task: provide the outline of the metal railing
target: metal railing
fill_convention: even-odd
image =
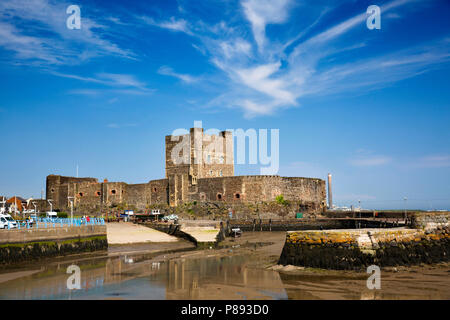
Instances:
[[[8,221],[7,225],[4,229],[10,230],[13,229],[28,229],[33,228],[37,229],[42,228],[47,228],[70,227],[76,227],[92,225],[105,225],[105,221],[104,218],[90,218],[89,220],[82,218],[73,219],[67,218],[36,218],[31,221],[28,220],[24,221],[15,221],[16,228],[14,225],[15,224]]]

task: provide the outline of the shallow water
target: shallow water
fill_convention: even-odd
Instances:
[[[155,258],[150,255],[137,255],[133,256],[121,256],[109,258],[95,258],[63,262],[46,266],[39,266],[38,272],[1,283],[0,288],[0,299],[212,299],[287,299],[287,295],[277,272],[258,269],[249,270],[245,265],[246,259],[242,256],[202,258],[198,259],[178,259],[164,260]],[[78,265],[81,270],[81,290],[67,290],[67,281],[70,275],[66,273],[66,268],[72,264]],[[29,270],[36,270],[30,265]]]
[[[33,264],[22,268],[0,272],[0,299],[170,299],[395,299],[450,299],[449,267],[431,267],[421,270],[411,270],[397,273],[391,272],[382,272],[382,290],[368,290],[366,286],[367,275],[363,273],[357,274],[350,272],[331,272],[323,271],[316,274],[290,274],[254,267],[254,257],[247,255],[204,257],[166,257],[160,254],[140,254],[109,257],[104,254],[99,254],[63,261],[51,260],[49,265]],[[81,268],[81,290],[71,290],[67,289],[67,281],[70,275],[66,273],[67,267],[74,264]]]

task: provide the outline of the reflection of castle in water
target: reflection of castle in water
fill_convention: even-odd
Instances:
[[[97,298],[104,298],[107,292],[114,293],[114,288],[118,285],[129,290],[141,298],[148,299],[161,299],[161,295],[156,296],[151,289],[158,288],[165,290],[165,299],[230,299],[251,298],[255,299],[274,298],[286,298],[278,272],[255,269],[250,269],[245,266],[247,258],[238,256],[191,259],[174,259],[166,261],[156,260],[147,255],[129,257],[125,256],[92,259],[85,261],[77,261],[67,262],[45,268],[39,273],[7,283],[3,283],[0,289],[0,298],[7,299],[11,298],[30,299],[62,299],[81,298],[88,295]],[[81,290],[71,291],[67,289],[67,280],[70,275],[65,272],[69,264],[75,264],[81,267]],[[132,286],[135,281],[139,281],[139,293],[135,292]],[[265,290],[271,290],[269,294]]]
[[[229,294],[234,294],[236,299],[250,296],[256,298],[266,298],[272,296],[262,292],[268,288],[274,291],[276,296],[284,296],[284,290],[278,273],[259,269],[250,269],[245,265],[246,261],[245,257],[236,256],[232,257],[227,257],[200,259],[181,259],[168,261],[166,268],[167,279],[166,292],[166,299],[217,299],[232,298]],[[243,289],[236,290],[236,287]]]

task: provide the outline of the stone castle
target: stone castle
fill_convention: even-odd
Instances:
[[[69,197],[73,200],[75,209],[93,212],[107,209],[123,204],[134,207],[140,212],[155,206],[171,208],[188,203],[213,203],[217,206],[225,206],[229,208],[238,205],[274,202],[279,195],[302,211],[311,212],[323,212],[326,207],[326,201],[325,180],[314,178],[270,176],[234,176],[234,163],[233,136],[231,132],[223,131],[216,135],[209,135],[204,133],[202,128],[191,128],[188,134],[177,136],[168,135],[165,139],[165,146],[166,158],[164,179],[154,180],[141,184],[129,184],[122,182],[100,182],[94,178],[84,178],[68,177],[57,175],[48,175],[46,183],[46,198],[52,200],[54,209],[65,211],[70,207]]]

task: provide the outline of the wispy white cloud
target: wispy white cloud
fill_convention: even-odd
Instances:
[[[191,33],[191,32],[188,27],[186,20],[182,19],[176,20],[176,19],[172,17],[169,21],[165,21],[158,24],[161,28],[164,28],[176,31],[179,31],[187,33]]]
[[[402,16],[397,13],[391,12],[393,13],[389,13],[385,15],[383,15],[383,18],[394,19],[398,19],[402,17]]]
[[[55,66],[81,63],[100,56],[112,55],[129,59],[138,58],[133,52],[113,42],[115,30],[127,25],[153,26],[172,32],[183,33],[192,40],[192,46],[204,56],[206,61],[216,67],[218,72],[209,76],[196,77],[186,73],[180,73],[165,65],[156,71],[160,74],[175,77],[186,83],[205,87],[208,93],[214,92],[217,96],[204,103],[203,108],[224,107],[241,109],[246,117],[270,115],[283,108],[297,107],[301,105],[301,98],[308,96],[339,94],[353,90],[372,90],[383,87],[395,82],[427,72],[450,60],[450,43],[447,39],[433,41],[395,52],[380,51],[376,54],[354,55],[354,59],[339,60],[341,56],[350,55],[352,51],[361,52],[368,44],[357,37],[347,37],[365,25],[366,11],[344,18],[336,24],[324,28],[322,23],[335,8],[318,9],[308,23],[298,27],[301,23],[293,20],[292,13],[298,4],[292,0],[242,0],[225,4],[233,7],[232,19],[221,18],[217,21],[208,23],[192,15],[189,9],[190,2],[179,4],[178,16],[157,17],[129,15],[131,22],[123,17],[108,13],[95,19],[83,15],[82,30],[68,30],[65,26],[65,5],[42,0],[5,0],[0,3],[0,45],[13,53],[18,61]],[[148,94],[155,91],[147,88],[146,84],[129,75],[102,73],[91,76],[83,76],[59,72],[59,76],[111,87],[110,89],[78,89],[78,94],[98,94],[112,90],[133,94]],[[393,0],[381,6],[383,16],[390,14],[388,20],[406,18],[408,10],[397,18],[395,10],[416,3],[421,0]],[[268,26],[288,24],[287,33],[273,37]]]
[[[192,83],[198,80],[197,79],[197,78],[187,74],[183,74],[175,72],[173,69],[167,66],[162,66],[158,69],[158,73],[162,75],[165,75],[174,77],[179,79],[187,83]]]
[[[359,148],[353,153],[351,158],[349,159],[349,163],[354,166],[364,167],[368,167],[385,165],[392,162],[392,157],[378,154],[374,151],[369,149],[363,148]]]
[[[363,201],[361,202],[370,200],[371,201],[376,200],[376,197],[371,195],[365,194],[357,194],[351,193],[349,194],[335,194],[334,196],[334,200],[337,201],[351,201],[355,202],[355,205],[357,205],[358,200]]]
[[[366,12],[363,12],[348,19],[328,29],[309,39],[300,45],[295,49],[298,51],[303,51],[311,48],[312,46],[329,42],[332,40],[337,38],[350,31],[357,26],[365,22],[367,18]],[[383,5],[380,9],[383,14],[388,13],[390,9],[396,8],[409,3],[416,2],[418,0],[394,0]]]
[[[68,91],[69,94],[80,95],[85,96],[96,97],[105,96],[109,96],[112,94],[127,95],[142,96],[151,95],[156,91],[151,89],[145,90],[135,89],[129,88],[131,89],[98,89],[82,88],[80,89],[73,89]],[[108,103],[113,103],[113,101],[108,100]]]
[[[413,162],[412,166],[416,167],[425,168],[437,168],[450,167],[450,155],[444,155],[446,154],[442,155],[431,155],[422,157]]]
[[[175,17],[171,17],[169,20],[157,21],[154,19],[150,17],[146,16],[140,16],[139,18],[147,24],[161,28],[167,29],[172,31],[183,32],[187,34],[192,35],[193,33],[187,21],[183,19],[176,19]]]
[[[376,56],[367,55],[351,60],[340,61],[338,56],[367,47],[367,43],[360,41],[355,42],[339,41],[343,36],[358,29],[356,26],[365,25],[366,11],[344,20],[312,36],[308,36],[310,31],[316,28],[325,16],[334,10],[330,7],[321,10],[311,23],[295,36],[280,44],[278,39],[267,38],[266,26],[270,24],[285,24],[290,22],[289,12],[295,5],[293,1],[286,0],[278,1],[240,0],[243,16],[250,24],[255,45],[247,39],[245,30],[239,25],[231,27],[226,22],[210,26],[201,21],[194,22],[172,18],[168,21],[182,27],[176,27],[195,39],[192,45],[220,70],[230,81],[217,78],[218,86],[225,84],[223,91],[205,105],[207,107],[225,107],[242,109],[246,117],[269,115],[282,108],[298,107],[302,97],[310,95],[325,95],[348,92],[354,90],[372,90],[387,86],[394,82],[426,72],[443,62],[449,61],[449,42],[431,43],[395,52],[380,53]],[[415,2],[415,0],[393,0],[381,6],[383,14],[400,7]],[[151,23],[161,26],[162,22],[156,23],[152,19]],[[223,31],[215,34],[213,29],[219,29]],[[183,8],[185,14],[189,8]]]
[[[128,128],[133,127],[137,127],[138,125],[134,123],[111,123],[107,125],[107,127],[113,129]]]
[[[252,48],[249,42],[246,41],[242,39],[238,38],[239,39],[235,39],[232,41],[223,41],[219,44],[222,50],[224,55],[227,59],[231,59],[235,57],[243,54],[249,57],[252,55],[251,52]]]
[[[278,71],[281,65],[278,61],[277,63],[262,65],[252,68],[235,70],[243,84],[253,89],[270,96],[279,101],[289,104],[295,104],[295,97],[293,93],[286,89],[287,84],[285,82],[283,78],[271,78],[272,75]]]
[[[115,86],[133,87],[146,90],[146,84],[136,79],[133,75],[123,74],[102,73],[98,73],[100,74],[97,74],[98,78],[103,79],[105,79],[105,83]]]
[[[76,94],[94,96],[113,91],[119,93],[125,94],[127,93],[135,95],[138,94],[152,94],[155,90],[147,87],[146,83],[138,80],[132,75],[125,74],[99,73],[91,77],[55,72],[51,72],[53,75],[66,78],[78,80],[84,82],[93,83],[120,89],[75,89],[70,91],[71,94]]]
[[[134,60],[136,55],[127,49],[123,49],[103,36],[104,25],[100,24],[83,14],[81,30],[69,30],[66,26],[67,15],[66,10],[67,4],[50,2],[46,0],[2,0],[0,4],[0,46],[13,53],[16,59],[20,60],[22,64],[45,65],[74,65],[82,63],[92,58],[108,55],[112,55]]]
[[[252,26],[253,35],[260,51],[263,51],[267,41],[265,33],[266,25],[284,23],[288,18],[289,8],[292,3],[292,0],[281,0],[277,1],[269,0],[245,0],[240,3],[244,9],[245,15]]]
[[[381,155],[372,155],[370,156],[357,156],[349,161],[352,165],[356,166],[365,167],[379,166],[387,164],[393,160],[390,157]]]

